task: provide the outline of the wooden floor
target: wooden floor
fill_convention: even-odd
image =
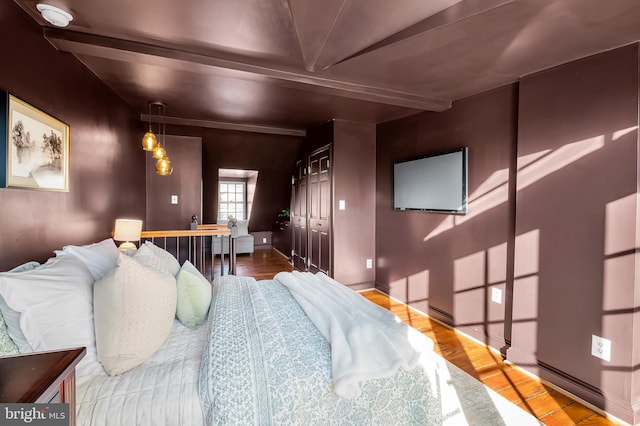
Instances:
[[[617,424],[530,376],[514,365],[503,362],[501,357],[485,345],[481,344],[402,304],[377,291],[372,290],[360,293],[371,301],[392,311],[406,323],[421,331],[435,342],[435,351],[449,361],[536,417],[546,425],[612,425]],[[237,275],[253,276],[257,279],[270,279],[280,271],[291,271],[292,267],[283,255],[271,248],[258,249],[251,255],[238,255],[237,260]],[[219,275],[219,262],[216,271]]]

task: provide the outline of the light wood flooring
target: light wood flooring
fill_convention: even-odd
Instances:
[[[546,425],[561,426],[570,425],[613,425],[618,424],[527,374],[516,366],[503,362],[502,357],[488,347],[402,304],[375,290],[360,293],[371,301],[390,310],[406,323],[421,331],[435,342],[435,351],[449,361],[536,417]],[[258,279],[272,279],[274,275],[281,271],[291,271],[292,267],[284,256],[273,248],[259,248],[251,255],[238,255],[237,260],[237,275],[252,276]],[[215,270],[217,276],[220,271],[219,261]]]

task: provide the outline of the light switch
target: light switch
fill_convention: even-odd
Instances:
[[[346,208],[346,201],[344,200],[339,200],[339,207],[338,205],[339,210],[345,210]]]
[[[178,195],[172,195],[171,198],[171,204],[178,204]]]

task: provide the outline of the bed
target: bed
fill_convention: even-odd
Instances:
[[[9,337],[20,352],[36,351],[86,345],[88,354],[76,369],[76,408],[78,425],[266,425],[349,424],[410,425],[505,424],[505,415],[517,425],[539,423],[515,406],[495,411],[493,404],[478,403],[478,393],[487,391],[480,383],[467,382],[468,393],[452,384],[464,374],[433,353],[431,342],[419,332],[402,324],[396,317],[322,274],[280,273],[272,280],[257,281],[251,277],[219,276],[212,285],[189,266],[173,263],[169,254],[154,246],[133,259],[114,252],[109,241],[87,246],[66,247],[44,265],[34,265],[0,275],[0,305]],[[119,306],[122,300],[141,298],[136,307]],[[475,421],[469,406],[482,415]],[[165,312],[156,317],[157,312],[173,310],[170,319]],[[489,401],[502,398],[489,392]],[[157,336],[155,328],[164,329]]]

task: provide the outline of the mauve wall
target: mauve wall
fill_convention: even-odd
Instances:
[[[454,103],[453,109],[440,113],[425,113],[380,125],[377,130],[376,266],[376,286],[393,296],[456,327],[477,338],[486,341],[488,335],[500,348],[503,334],[504,305],[490,304],[489,286],[505,287],[507,266],[507,245],[510,235],[510,204],[508,180],[514,149],[516,130],[516,86],[509,86]],[[459,148],[469,147],[468,170],[469,214],[462,216],[414,211],[394,211],[392,207],[392,162]]]
[[[520,84],[518,151],[513,338],[509,358],[530,368],[541,377],[563,385],[574,393],[600,406],[604,406],[611,413],[629,421],[632,414],[631,403],[638,400],[638,373],[630,373],[639,366],[637,336],[638,284],[636,276],[637,239],[638,133],[638,46],[633,45],[571,63],[523,78]],[[612,342],[610,363],[591,356],[592,335],[603,336]]]
[[[139,146],[142,128],[134,111],[101,82],[73,56],[56,51],[43,37],[41,28],[12,1],[4,3],[0,12],[0,26],[3,35],[0,44],[0,55],[3,59],[0,69],[0,87],[71,126],[70,181],[68,193],[12,189],[0,189],[0,271],[32,259],[43,261],[52,255],[52,251],[66,244],[83,244],[110,237],[115,218],[126,216],[145,217],[145,184],[144,155]]]
[[[276,135],[213,129],[202,129],[203,156],[202,161],[203,195],[203,223],[216,223],[218,195],[218,172],[219,168],[255,170],[259,172],[249,227],[249,232],[272,231],[276,226],[276,221],[281,210],[289,207],[291,194],[291,179],[302,138]]]
[[[333,176],[332,234],[333,240],[333,276],[336,280],[353,288],[374,288],[375,269],[366,269],[366,259],[375,259],[375,189],[376,175],[375,158],[376,125],[339,120],[335,120],[332,152],[333,162],[332,170]],[[339,210],[339,200],[345,200],[345,210]]]
[[[638,210],[638,45],[631,45],[522,78],[518,84],[455,102],[451,110],[441,113],[425,113],[378,126],[377,157],[376,281],[379,288],[499,348],[511,337],[507,358],[632,424],[640,421],[636,406],[640,400],[640,317],[640,296]],[[469,146],[469,214],[460,216],[392,211],[391,169],[393,161],[461,146]],[[592,334],[611,340],[611,361],[603,361],[591,355]],[[501,288],[506,303],[498,304],[490,300],[491,287]]]
[[[167,153],[172,163],[174,170],[172,174],[167,176],[156,175],[155,168],[156,161],[151,153],[147,153],[146,183],[147,187],[146,199],[147,209],[144,229],[151,230],[189,229],[192,215],[197,215],[199,222],[202,216],[202,140],[198,137],[186,137],[167,135],[166,140]],[[174,204],[170,201],[173,195],[178,196],[178,203]]]

